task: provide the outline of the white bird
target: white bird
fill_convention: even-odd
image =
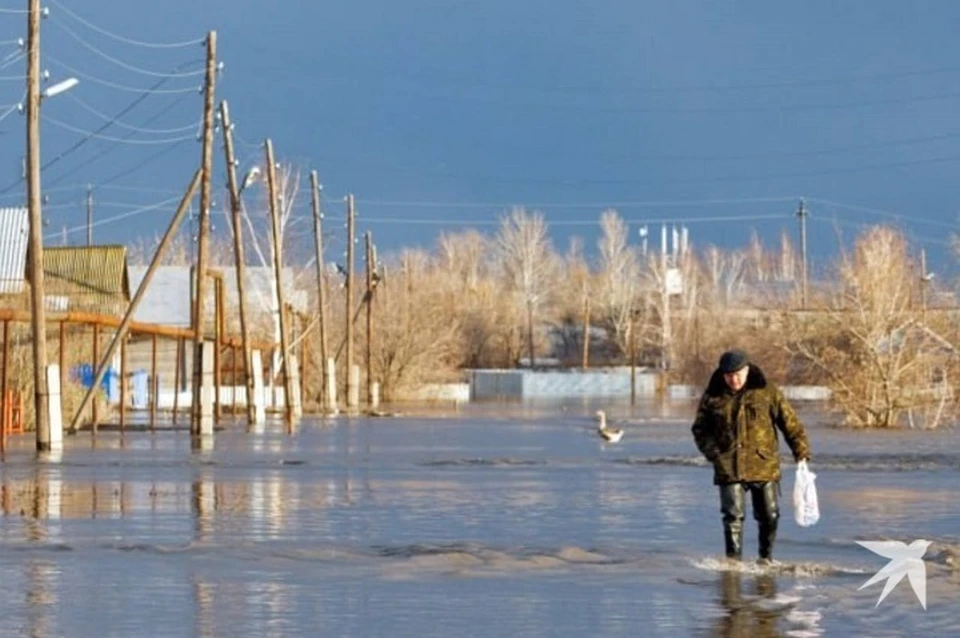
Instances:
[[[600,436],[607,442],[616,443],[620,441],[624,434],[624,430],[617,428],[607,428],[606,415],[603,410],[598,410],[596,414],[599,423],[597,431]]]
[[[892,560],[857,590],[886,579],[887,581],[877,603],[878,606],[890,592],[907,575],[910,584],[924,609],[926,609],[926,569],[922,558],[932,541],[925,540],[915,540],[909,546],[899,541],[855,541],[872,552]]]

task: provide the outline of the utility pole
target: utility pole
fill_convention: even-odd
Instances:
[[[27,98],[26,102],[27,136],[26,170],[29,220],[29,237],[28,266],[31,289],[31,312],[34,379],[34,394],[36,445],[38,451],[49,451],[51,447],[51,436],[47,378],[46,374],[47,358],[45,323],[43,253],[42,230],[39,109],[40,105],[40,54],[39,46],[41,10],[39,0],[29,0],[28,8],[27,61]]]
[[[92,185],[88,184],[86,202],[86,218],[87,240],[87,245],[88,247],[93,245],[93,195]]]
[[[354,198],[353,194],[347,194],[347,229],[346,302],[345,319],[346,323],[345,332],[346,349],[345,378],[346,397],[351,397],[351,387],[350,380],[354,357],[354,329],[351,314],[353,310],[354,296],[354,253],[355,231],[355,215]]]
[[[590,305],[590,300],[588,296],[585,296],[583,306],[583,333],[582,356],[581,366],[583,370],[588,370],[589,362],[590,328],[590,316],[591,312]]]
[[[191,433],[199,436],[201,427],[201,416],[200,399],[202,370],[201,363],[202,346],[204,339],[204,310],[206,273],[208,266],[211,188],[214,117],[214,99],[216,72],[216,31],[209,31],[206,41],[206,67],[202,148],[202,173],[199,212],[199,223],[195,277],[195,294],[192,325],[194,332],[194,352],[191,415]]]
[[[282,282],[282,243],[280,235],[280,212],[277,206],[278,197],[277,188],[276,167],[271,139],[265,140],[269,199],[269,207],[271,215],[274,269],[275,273],[276,297],[278,306],[282,364],[282,372],[284,379],[284,395],[285,415],[288,425],[292,423],[292,389],[289,362],[289,355],[286,320],[286,312]]]
[[[225,157],[231,204],[231,215],[234,237],[234,248],[236,279],[238,295],[238,305],[245,375],[246,401],[248,425],[253,425],[255,421],[254,389],[250,338],[245,307],[244,273],[245,263],[242,233],[242,203],[236,175],[236,163],[232,135],[232,128],[227,101],[222,101],[220,105],[221,123],[223,129]]]
[[[327,387],[326,369],[328,353],[326,324],[325,273],[323,250],[322,221],[323,217],[320,199],[322,187],[319,183],[316,169],[311,174],[311,186],[316,252],[316,260],[318,295],[318,307],[320,344],[321,398],[325,395]]]
[[[799,225],[801,256],[801,309],[807,309],[807,286],[808,282],[807,267],[807,253],[806,226],[807,212],[805,208],[803,200],[801,198],[796,215],[797,214]]]
[[[921,277],[920,278],[921,307],[922,317],[925,318],[927,307],[927,288],[930,278],[927,272],[925,249],[921,249],[920,258]]]
[[[372,343],[373,321],[373,288],[374,284],[373,275],[375,265],[373,261],[372,236],[370,231],[366,231],[365,237],[366,281],[366,360],[365,365],[366,369],[367,401],[368,405],[371,405],[373,401],[372,382]]]

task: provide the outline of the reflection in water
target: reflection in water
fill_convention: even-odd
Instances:
[[[777,582],[773,573],[763,572],[749,575],[737,570],[722,571],[719,583],[719,601],[723,614],[714,627],[713,635],[717,638],[778,638],[783,635],[778,628],[778,622],[782,617],[786,608],[773,604],[777,594]],[[752,591],[744,592],[744,580],[752,581]]]
[[[26,584],[25,599],[30,638],[46,638],[57,634],[52,624],[57,601],[56,594],[60,572],[58,566],[51,561],[32,559],[26,562]]]

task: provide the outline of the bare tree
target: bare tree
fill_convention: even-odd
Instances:
[[[606,210],[601,214],[600,223],[602,235],[598,243],[599,253],[598,280],[598,303],[600,315],[605,324],[611,329],[613,341],[621,353],[627,353],[635,312],[638,306],[641,273],[637,251],[628,244],[629,228],[615,210]]]
[[[515,208],[510,214],[502,219],[497,239],[499,260],[506,287],[525,308],[527,323],[527,341],[530,365],[535,364],[534,318],[542,302],[547,298],[556,268],[556,260],[547,232],[547,226],[543,214],[538,211],[528,212],[522,208]]]
[[[932,419],[922,425],[933,427],[945,416],[944,406],[952,395],[947,372],[957,367],[957,353],[951,341],[925,322],[915,303],[918,282],[917,271],[909,255],[907,243],[900,231],[887,227],[873,227],[862,233],[857,240],[851,255],[844,257],[838,267],[837,279],[841,287],[831,305],[821,308],[811,320],[787,312],[790,338],[786,346],[833,390],[833,401],[852,425],[867,427],[892,427],[920,414]]]

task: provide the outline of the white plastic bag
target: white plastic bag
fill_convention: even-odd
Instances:
[[[817,493],[815,484],[816,474],[810,471],[806,461],[802,460],[797,465],[793,495],[793,502],[795,519],[798,525],[805,527],[811,526],[817,523],[820,517]]]

